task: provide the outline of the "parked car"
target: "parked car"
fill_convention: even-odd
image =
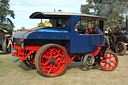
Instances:
[[[46,25],[44,27],[44,23],[42,21],[39,26],[29,30],[19,32],[12,35],[13,41],[13,50],[14,48],[12,55],[19,58],[28,66],[32,68],[36,68],[38,72],[44,76],[49,77],[53,77],[61,75],[65,73],[67,69],[68,64],[69,64],[73,61],[80,62],[81,60],[85,67],[92,66],[98,64],[99,64],[102,69],[108,71],[113,70],[117,67],[118,63],[118,59],[116,55],[112,52],[106,52],[106,48],[104,44],[103,43],[103,32],[102,34],[103,29],[103,25],[105,18],[99,16],[84,14],[71,13],[67,13],[59,12],[61,13],[55,12],[35,12],[29,16],[32,19],[45,19],[49,20],[50,26]],[[77,28],[77,25],[84,21],[91,22],[90,26],[88,23],[88,27],[84,28]]]
[[[9,35],[4,34],[7,32],[7,31],[1,28],[0,29],[0,50],[4,52],[2,53],[10,53],[11,49],[11,45],[8,49],[7,47],[9,40],[11,36]]]

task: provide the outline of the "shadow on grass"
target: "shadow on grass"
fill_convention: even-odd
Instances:
[[[12,53],[6,53],[0,52],[0,55],[5,55],[10,54]]]
[[[101,67],[100,69],[98,65],[94,66],[91,66],[87,68],[85,67],[84,66],[81,62],[73,62],[70,64],[68,64],[68,69],[67,67],[68,70],[73,68],[77,68],[83,71],[88,71],[92,69],[94,70],[98,70],[97,69],[102,71]],[[29,67],[22,62],[21,61],[19,67],[25,71],[30,71],[34,69],[32,68],[30,67]],[[38,71],[38,73],[39,73],[39,72]],[[35,68],[36,69],[35,67],[34,70]]]
[[[25,65],[21,60],[19,67],[25,71],[30,71],[34,69],[36,68],[27,67],[29,66]]]
[[[2,62],[4,61],[0,61],[0,65]]]
[[[102,70],[98,65],[94,66],[84,67],[85,66],[81,63],[83,62],[72,62],[72,63],[68,65],[68,70],[73,68],[77,68],[83,71],[88,71],[92,69],[94,70],[99,69],[97,70]]]
[[[4,53],[4,52],[0,50],[0,55],[7,55],[12,53]]]

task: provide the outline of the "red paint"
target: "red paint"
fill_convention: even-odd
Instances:
[[[87,29],[90,31],[91,34],[93,31],[91,27]]]
[[[68,62],[67,56],[64,50],[61,48],[57,46],[52,46],[50,47],[45,49],[42,54],[39,63],[40,61],[40,66],[42,71],[47,75],[52,76],[56,76],[62,73],[66,67],[67,65],[67,60]],[[53,61],[51,61],[52,58]]]
[[[76,54],[69,54],[69,63],[68,61],[69,64],[73,61],[76,56]]]
[[[24,46],[24,49],[21,49],[20,45],[16,44],[14,44],[13,48],[15,48],[14,54],[11,55],[18,57],[22,60],[26,60],[32,53],[36,51],[36,53],[41,46]],[[25,50],[30,50],[30,52],[29,53],[25,55]]]
[[[105,53],[104,58],[100,63],[101,68],[105,70],[109,70],[108,71],[115,69],[113,68],[116,68],[118,61],[116,56],[112,53]],[[110,61],[110,63],[107,63],[107,61]],[[109,55],[108,57],[106,56]]]
[[[99,54],[100,51],[104,45],[105,44],[98,46],[98,50],[92,51],[94,52],[89,52],[89,54],[91,54],[95,56]]]

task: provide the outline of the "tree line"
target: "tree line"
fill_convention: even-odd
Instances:
[[[85,4],[81,5],[81,11],[82,13],[91,14],[95,15],[102,16],[106,17],[107,19],[105,22],[105,27],[110,26],[112,28],[114,28],[118,26],[120,27],[124,27],[126,25],[125,18],[127,14],[128,16],[128,0],[86,0],[87,4]]]
[[[7,30],[9,34],[13,34],[12,33],[14,26],[14,25],[10,18],[13,18],[14,20],[15,16],[14,12],[15,11],[11,10],[10,9],[9,1],[11,0],[0,0],[0,28]],[[8,17],[9,17],[9,18],[8,19]]]
[[[109,26],[112,28],[117,27],[115,26],[124,27],[125,25],[125,17],[128,13],[128,0],[86,0],[87,4],[84,4],[84,2],[81,6],[81,13],[91,14],[95,15],[102,16],[106,17],[108,19],[105,21],[105,25],[106,27]],[[12,10],[10,10],[10,6],[9,1],[11,0],[0,0],[0,28],[6,29],[11,34],[13,30],[14,26],[14,25],[10,18],[13,18],[14,20],[15,16],[14,11]]]

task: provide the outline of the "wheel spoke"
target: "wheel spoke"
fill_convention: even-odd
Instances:
[[[45,55],[43,56],[44,58],[49,60],[51,58],[49,56]]]
[[[52,68],[50,68],[50,71],[49,69],[48,73],[49,75],[52,70]]]
[[[67,60],[67,54],[63,47],[58,45],[56,46],[50,44],[50,46],[48,45],[45,46],[45,49],[43,49],[43,46],[42,49],[43,50],[45,51],[43,52],[40,51],[41,54],[42,52],[42,55],[40,57],[40,66],[42,74],[46,76],[55,76],[59,75],[63,72],[66,72],[63,70],[66,70]],[[47,46],[49,47],[46,47]]]
[[[104,57],[106,60],[107,58],[107,52]]]
[[[106,57],[106,54],[109,54],[109,56],[107,58],[105,58],[105,60],[103,60],[100,63],[101,68],[105,70],[108,70],[109,71],[115,69],[118,63],[118,59],[117,56],[114,53],[111,53],[111,52],[107,52],[104,57]],[[105,64],[103,64],[104,62]],[[105,60],[106,60],[106,61]]]
[[[27,67],[35,68],[34,55],[35,57],[34,53],[30,55],[27,59],[23,61],[25,65],[29,66]]]
[[[53,56],[53,52],[54,51],[50,50],[50,57]]]
[[[106,64],[107,66],[106,62],[103,66],[103,68],[106,68]]]
[[[55,59],[62,56],[61,52],[60,54],[61,50],[59,50],[58,52],[57,50],[57,55],[53,57],[55,58]]]
[[[113,58],[112,57],[112,54],[111,53],[109,59]]]
[[[58,67],[60,64],[60,63],[56,61],[55,63]]]
[[[101,63],[106,63],[106,60],[102,60]]]
[[[115,60],[111,61],[113,60],[109,60],[113,63],[116,64],[117,62]]]
[[[43,66],[45,66],[49,64],[49,61],[44,62],[46,63],[42,62],[44,63],[39,63]]]
[[[115,66],[112,66],[110,63],[109,65],[113,68],[115,68]]]

